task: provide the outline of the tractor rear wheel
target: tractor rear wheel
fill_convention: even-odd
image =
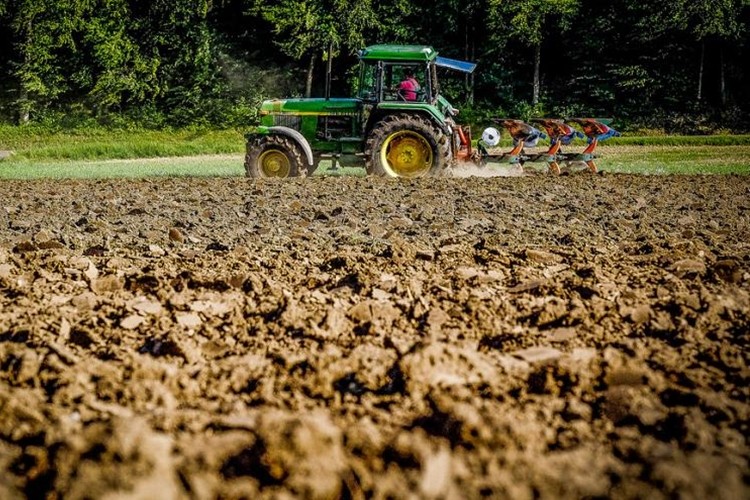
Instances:
[[[253,138],[248,141],[245,162],[246,176],[257,178],[282,178],[299,176],[305,170],[300,149],[291,138],[280,135],[266,135]]]
[[[371,175],[396,177],[413,178],[429,175],[438,175],[450,165],[450,147],[449,138],[427,118],[418,115],[396,114],[387,116],[374,126],[366,142],[365,160],[367,173]]]

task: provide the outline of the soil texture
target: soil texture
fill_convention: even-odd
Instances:
[[[0,498],[448,498],[749,498],[750,490],[748,331],[750,327],[750,177],[657,177],[575,174],[559,177],[447,178],[401,181],[374,178],[318,177],[275,182],[240,178],[178,178],[141,180],[0,182]]]

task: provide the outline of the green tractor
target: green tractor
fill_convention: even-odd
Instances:
[[[359,51],[359,82],[356,98],[300,98],[263,101],[261,108],[261,126],[247,137],[246,172],[249,177],[293,177],[313,174],[322,160],[330,160],[342,166],[364,167],[369,175],[411,178],[441,174],[458,160],[471,158],[471,144],[468,127],[457,126],[453,117],[459,112],[438,92],[437,67],[444,67],[465,72],[473,72],[475,64],[439,57],[436,51],[430,46],[374,45]],[[402,84],[408,77],[413,77],[412,84]]]

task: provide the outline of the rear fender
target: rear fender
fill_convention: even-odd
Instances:
[[[271,134],[283,135],[292,139],[303,151],[309,166],[312,166],[314,162],[311,146],[304,136],[298,131],[288,127],[282,126],[276,126],[268,127],[262,126],[257,128],[256,132],[252,134],[249,134],[245,137],[249,138],[260,135],[273,135]]]

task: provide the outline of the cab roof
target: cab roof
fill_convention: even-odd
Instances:
[[[430,46],[418,45],[398,45],[385,44],[369,46],[359,51],[359,58],[363,60],[421,61],[433,61],[437,56],[437,51]]]

